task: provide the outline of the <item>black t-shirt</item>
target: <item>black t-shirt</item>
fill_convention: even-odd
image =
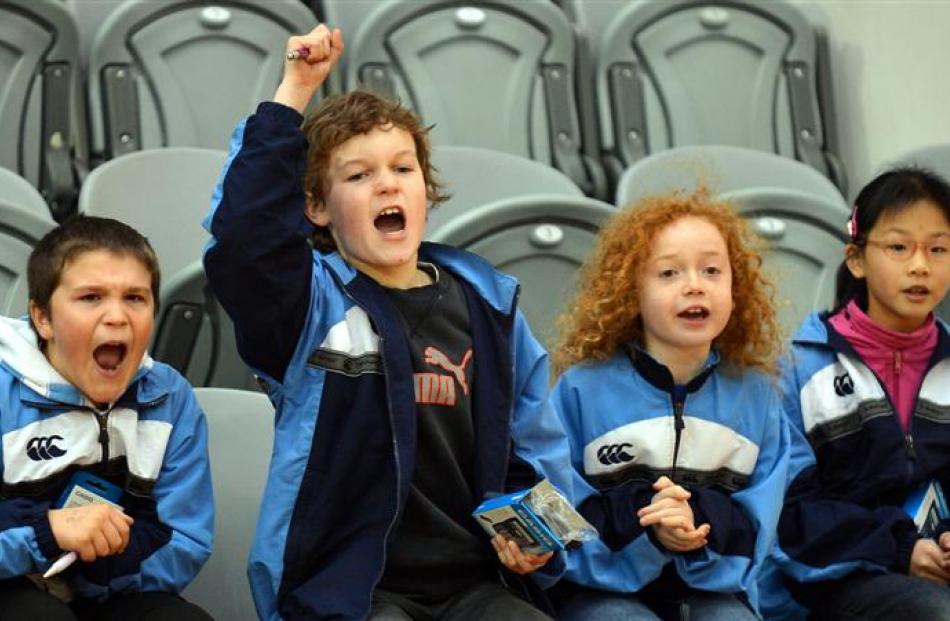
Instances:
[[[486,535],[473,520],[471,513],[476,505],[474,478],[475,437],[471,413],[474,371],[470,321],[464,294],[455,276],[427,264],[421,264],[435,279],[434,284],[405,290],[387,289],[388,294],[399,311],[409,340],[414,374],[417,414],[416,464],[407,503],[390,539],[385,570],[378,588],[427,601],[439,601],[473,583],[496,575],[494,557]]]

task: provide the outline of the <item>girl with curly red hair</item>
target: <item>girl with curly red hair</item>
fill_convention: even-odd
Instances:
[[[651,197],[619,213],[602,230],[597,248],[581,272],[582,288],[562,322],[563,336],[553,355],[558,378],[551,398],[570,435],[573,464],[588,485],[576,490],[581,510],[598,528],[602,537],[569,556],[567,575],[555,592],[561,619],[655,619],[659,618],[752,619],[758,617],[756,575],[770,548],[782,504],[788,458],[788,437],[773,376],[780,337],[770,286],[764,276],[757,240],[731,206],[700,190],[692,194]]]

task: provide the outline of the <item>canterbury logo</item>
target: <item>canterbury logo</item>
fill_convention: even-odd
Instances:
[[[26,453],[30,459],[37,461],[50,460],[62,456],[66,454],[66,450],[62,449],[53,443],[58,440],[63,440],[62,436],[55,435],[47,437],[35,437],[30,439],[27,444]]]
[[[472,358],[472,349],[467,350],[458,364],[453,363],[444,353],[434,347],[429,346],[424,350],[425,362],[450,372],[451,376],[434,373],[414,373],[416,402],[420,404],[429,404],[454,406],[457,401],[455,381],[461,387],[463,394],[468,395],[469,391],[465,370]]]
[[[635,457],[631,454],[626,452],[626,449],[632,449],[633,445],[628,443],[615,444],[605,445],[599,448],[597,452],[597,457],[600,462],[605,465],[613,465],[632,461]]]
[[[834,391],[838,396],[843,397],[854,393],[854,387],[853,380],[847,372],[842,375],[833,377]]]

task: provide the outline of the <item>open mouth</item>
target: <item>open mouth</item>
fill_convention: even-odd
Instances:
[[[405,229],[406,222],[405,217],[401,210],[397,207],[385,208],[375,219],[374,222],[375,227],[382,233],[392,233],[399,232]]]
[[[109,342],[99,346],[94,350],[93,355],[97,365],[102,369],[106,371],[114,371],[122,364],[127,352],[127,347],[124,343],[114,342]]]
[[[691,320],[699,320],[707,318],[710,315],[709,310],[701,307],[692,307],[678,313],[678,317]]]
[[[930,292],[929,288],[922,286],[913,286],[902,290],[907,294],[915,296],[927,296]]]

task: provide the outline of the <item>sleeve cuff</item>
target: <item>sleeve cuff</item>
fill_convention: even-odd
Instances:
[[[272,101],[263,101],[258,104],[255,114],[278,121],[292,124],[299,127],[302,123],[305,117],[296,110],[288,106]]]
[[[906,575],[909,573],[912,554],[915,545],[920,538],[920,536],[913,522],[909,521],[909,526],[906,526],[904,532],[898,534],[897,545],[896,558],[892,569]]]
[[[33,528],[36,541],[40,551],[48,560],[52,561],[64,552],[58,545],[51,529],[48,514],[50,507],[50,503],[37,503],[31,507],[24,513],[23,520],[25,524]]]

